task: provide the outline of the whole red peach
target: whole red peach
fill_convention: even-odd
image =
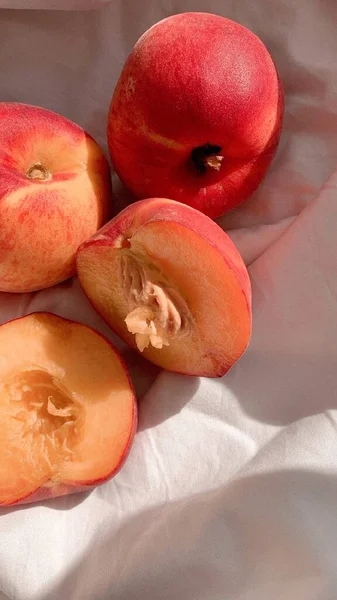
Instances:
[[[51,286],[73,275],[75,268],[74,256],[78,246],[95,232],[107,219],[110,213],[111,195],[111,181],[108,163],[102,151],[94,139],[75,123],[54,112],[43,108],[17,103],[0,103],[0,291],[11,292],[27,292]]]
[[[139,39],[127,60],[116,87],[110,106],[108,121],[108,140],[112,162],[119,177],[137,198],[168,197],[187,204],[214,218],[228,211],[249,197],[264,177],[278,145],[284,107],[282,87],[273,61],[263,42],[247,28],[226,18],[212,14],[194,12],[174,15],[155,24]]]

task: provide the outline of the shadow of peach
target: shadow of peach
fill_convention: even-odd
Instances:
[[[138,431],[141,431],[152,428],[165,421],[182,411],[185,406],[191,401],[199,389],[200,383],[200,378],[191,376],[186,376],[173,373],[161,372],[145,396],[144,396],[139,404],[139,418]]]
[[[337,496],[337,476],[318,473],[312,470],[289,469],[238,478],[220,489],[151,508],[144,507],[136,514],[116,524],[113,519],[108,519],[98,530],[94,540],[64,577],[55,578],[47,593],[37,596],[37,600],[58,600],[64,598],[87,600],[120,600],[158,598],[165,600],[180,598],[187,600],[203,600],[209,597],[230,600],[234,598],[249,598],[254,589],[254,597],[266,599],[280,595],[295,598],[323,597],[327,600],[333,600],[337,583],[337,559],[331,552],[337,537],[337,525],[334,508]],[[328,554],[329,564],[323,561]]]
[[[257,421],[275,425],[287,425],[295,421],[337,408],[337,396],[331,392],[336,386],[336,357],[322,357],[313,354],[308,356],[293,354],[290,347],[288,353],[274,350],[269,352],[251,348],[236,366],[225,377],[224,382],[226,386],[237,399],[244,412],[252,417]]]

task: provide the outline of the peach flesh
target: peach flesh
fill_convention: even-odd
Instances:
[[[237,250],[227,235],[210,219],[194,209],[169,199],[148,199],[129,206],[80,247],[77,256],[77,270],[82,287],[94,307],[121,338],[151,361],[165,369],[191,375],[222,376],[240,358],[248,344],[251,332],[251,298],[250,283],[246,268]]]
[[[54,112],[42,108],[16,103],[0,103],[0,291],[11,292],[27,292],[51,286],[72,276],[75,270],[74,256],[79,245],[105,223],[111,213],[111,183],[108,163],[97,143],[79,126]]]
[[[0,389],[0,453],[2,458],[0,468],[0,506],[29,502],[88,489],[105,481],[118,472],[128,455],[136,427],[136,407],[134,393],[125,367],[115,348],[102,336],[87,326],[47,313],[34,313],[25,317],[3,324],[0,328],[0,342],[2,349],[0,365],[1,384]]]
[[[141,36],[127,59],[113,94],[108,115],[108,138],[111,160],[119,177],[138,199],[158,196],[171,198],[190,205],[213,218],[218,217],[241,203],[250,196],[264,178],[278,146],[284,111],[284,100],[282,86],[274,63],[267,49],[258,37],[241,25],[218,15],[194,12],[171,16],[154,25]]]

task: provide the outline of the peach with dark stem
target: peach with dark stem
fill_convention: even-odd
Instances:
[[[108,139],[111,158],[117,174],[137,199],[153,197],[168,197],[187,204],[215,219],[240,204],[252,194],[266,174],[278,146],[284,111],[283,89],[273,60],[265,45],[253,32],[241,25],[218,15],[193,12],[177,14],[160,21],[143,34],[134,47],[126,62],[118,81],[111,101],[108,120]]]

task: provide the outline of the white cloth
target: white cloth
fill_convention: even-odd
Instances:
[[[86,12],[0,11],[0,98],[44,105],[82,124],[106,149],[105,122],[111,93],[124,60],[139,35],[154,22],[174,12],[197,10],[218,12],[249,26],[265,41],[277,62],[286,92],[286,116],[280,148],[272,168],[252,200],[220,221],[240,247],[250,270],[253,288],[253,337],[247,354],[222,380],[207,380],[157,372],[115,338],[86,302],[75,281],[35,295],[0,296],[1,320],[43,308],[96,326],[121,347],[134,375],[140,400],[139,430],[128,462],[115,479],[90,494],[68,496],[44,503],[0,511],[0,600],[320,600],[336,600],[337,591],[337,390],[337,173],[328,179],[337,163],[337,6],[335,0],[227,0],[114,0],[101,10]],[[10,6],[23,6],[24,0]]]
[[[0,8],[13,9],[31,9],[35,10],[39,9],[44,10],[69,10],[73,11],[80,10],[91,10],[101,8],[112,0],[0,0]]]

